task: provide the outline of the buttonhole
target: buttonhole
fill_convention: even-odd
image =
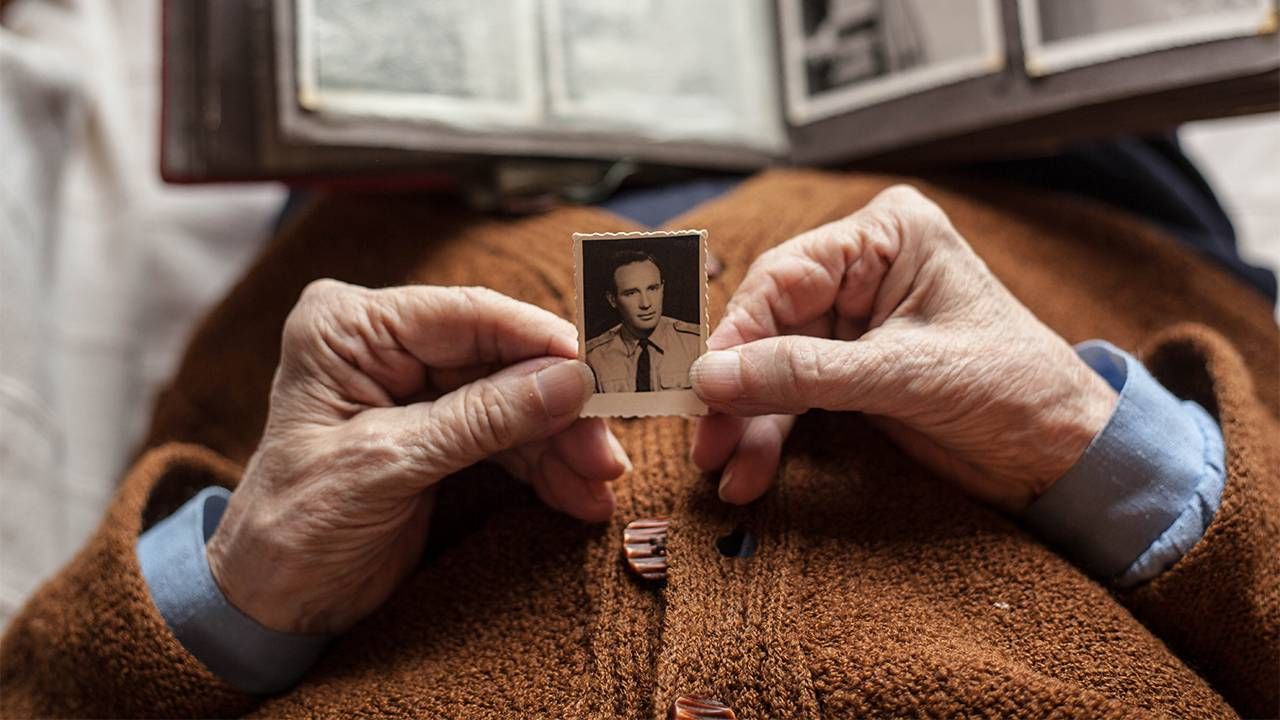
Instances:
[[[748,558],[755,554],[757,547],[757,540],[753,534],[740,524],[731,532],[716,541],[717,550],[724,556],[734,558]]]

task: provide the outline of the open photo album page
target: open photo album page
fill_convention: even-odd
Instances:
[[[717,142],[777,152],[783,144],[770,11],[767,3],[737,0],[514,0],[372,0],[356,3],[345,0],[296,0],[298,101],[306,110],[431,122],[463,131],[584,132],[625,132],[657,140]]]

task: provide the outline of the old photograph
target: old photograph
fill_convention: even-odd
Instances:
[[[705,230],[685,230],[642,233],[575,234],[573,238],[578,295],[577,324],[580,340],[580,355],[594,373],[596,394],[583,410],[586,416],[698,415],[707,410],[691,389],[689,370],[695,360],[706,351],[707,330],[706,312]]]
[[[1108,0],[1019,0],[1028,74],[1040,75],[1153,51],[1232,37],[1247,36],[1275,29],[1277,0],[1131,0],[1119,3]]]
[[[1003,64],[1004,54],[997,0],[778,0],[786,87],[788,117],[793,123],[803,124],[868,105],[999,70]]]

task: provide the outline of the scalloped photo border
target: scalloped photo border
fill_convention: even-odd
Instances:
[[[579,359],[586,363],[586,338],[584,309],[583,244],[589,242],[604,242],[624,240],[698,237],[698,258],[700,337],[701,349],[698,356],[707,353],[707,339],[709,334],[708,281],[706,269],[708,232],[703,229],[637,232],[573,233],[572,238],[573,246],[575,293],[575,323],[579,338]],[[707,414],[707,408],[692,389],[645,392],[627,392],[595,393],[587,402],[582,412],[582,417],[621,417],[694,416]]]

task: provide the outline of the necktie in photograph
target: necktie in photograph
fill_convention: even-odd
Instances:
[[[647,392],[651,390],[650,383],[650,360],[648,352],[649,343],[646,339],[639,340],[639,356],[636,367],[635,391],[640,392]]]

